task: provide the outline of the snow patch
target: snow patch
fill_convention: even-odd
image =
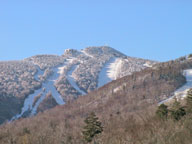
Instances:
[[[91,55],[90,54],[83,50],[81,52],[87,56],[93,58],[95,57]]]
[[[57,80],[60,75],[60,68],[64,66],[53,68],[53,74],[43,83],[41,88],[37,90],[32,94],[31,94],[25,99],[23,107],[20,114],[18,114],[11,119],[11,121],[19,118],[22,117],[25,112],[31,112],[31,116],[32,115],[36,114],[36,111],[39,105],[44,99],[49,90],[50,91],[51,91],[53,97],[59,105],[61,105],[65,104],[61,96],[56,89],[54,85],[55,80]],[[38,94],[39,96],[41,93],[41,96],[37,102],[36,101],[34,108],[33,106],[35,98]],[[43,72],[40,72],[42,71],[36,73],[35,77],[37,77]],[[37,70],[39,71],[39,69]]]
[[[109,69],[107,73],[108,77],[112,79],[113,80],[117,80],[115,79],[119,78],[119,74],[121,73],[122,66],[123,64],[123,60],[119,58],[115,58],[115,61],[113,62],[109,65]]]
[[[46,95],[45,91],[44,93],[41,93],[41,96],[35,104],[35,105],[31,110],[31,115],[35,115],[38,107],[40,104],[44,99]]]
[[[86,93],[80,89],[76,83],[76,82],[73,76],[73,73],[77,67],[77,65],[73,65],[71,69],[70,68],[70,72],[69,70],[67,74],[67,79],[71,85],[72,86],[79,92],[83,95],[87,94]]]
[[[39,80],[39,76],[42,75],[43,75],[44,71],[42,71],[38,65],[35,65],[35,66],[37,70],[36,75],[35,73],[34,77],[38,82]]]
[[[147,63],[143,64],[143,66],[148,67],[150,67],[148,68],[152,67],[152,65],[146,62]]]
[[[57,68],[60,70],[58,72],[60,75],[63,74],[65,66]]]
[[[64,102],[61,96],[56,89],[54,85],[54,82],[58,79],[60,75],[59,71],[59,67],[57,67],[53,69],[53,73],[54,71],[53,76],[52,74],[44,84],[43,87],[45,87],[46,91],[51,91],[52,95],[56,101],[59,105],[63,105],[64,103]],[[62,65],[61,67],[63,67]]]
[[[47,93],[50,92],[51,92],[53,97],[59,105],[61,105],[65,104],[65,103],[62,98],[58,91],[56,89],[54,85],[54,82],[59,78],[60,74],[60,69],[66,67],[64,66],[59,66],[61,67],[57,67],[53,69],[53,75],[52,75],[47,79],[45,83],[43,83],[42,89],[42,93],[40,98],[39,99],[36,103],[34,107],[33,106],[32,110],[31,114],[33,115],[36,114],[36,111],[41,102],[43,101],[46,96]]]
[[[186,84],[185,84],[174,92],[174,95],[167,99],[160,102],[159,104],[166,103],[164,102],[169,102],[169,101],[174,99],[172,98],[183,99],[187,96],[187,94],[188,90],[192,88],[192,69],[187,69],[189,70],[185,70],[184,69],[183,74],[186,78],[186,82],[187,80]]]
[[[110,59],[104,66],[100,72],[99,75],[98,83],[98,87],[101,87],[106,84],[117,78],[119,72],[117,71],[119,68],[121,64],[121,60],[117,58],[114,58],[114,57]]]
[[[11,119],[12,120],[10,121],[15,120],[19,118],[22,117],[23,114],[28,111],[32,109],[33,104],[35,97],[41,93],[41,89],[38,89],[40,90],[36,90],[33,94],[30,95],[25,99],[23,107],[20,114],[18,114]]]
[[[66,65],[58,67],[58,72],[61,76],[63,74],[64,70],[64,68],[67,66]],[[66,59],[67,63],[68,64],[72,63],[76,58],[69,57],[71,58]]]

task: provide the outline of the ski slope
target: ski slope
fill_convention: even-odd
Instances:
[[[20,114],[18,114],[11,119],[11,121],[19,118],[22,117],[25,112],[31,112],[31,116],[32,115],[36,114],[36,111],[41,102],[43,101],[45,97],[48,92],[51,92],[53,97],[59,105],[63,105],[65,103],[62,98],[61,96],[56,89],[54,85],[55,80],[57,80],[59,78],[60,74],[60,67],[64,67],[62,66],[57,67],[53,68],[53,74],[44,82],[43,83],[41,88],[37,90],[35,90],[33,94],[31,94],[25,99],[24,104],[23,106]],[[39,95],[41,95],[41,96],[35,104],[34,106],[35,97]],[[38,78],[39,74],[42,74],[42,72],[36,72],[38,73],[35,76],[35,78]],[[39,69],[37,70],[39,71]]]
[[[117,58],[114,57],[112,58],[106,63],[102,69],[99,74],[98,85],[98,87],[101,87],[106,84],[117,78],[118,73],[117,68],[118,70],[118,65],[120,64],[120,60]]]
[[[86,93],[80,89],[75,80],[73,76],[73,73],[77,67],[77,65],[73,65],[71,69],[68,71],[67,75],[67,79],[71,85],[72,86],[79,92],[83,95],[87,94]]]
[[[85,52],[87,51],[82,50],[81,52],[85,55],[89,57],[94,58],[94,56],[89,54],[90,53]]]
[[[44,99],[45,98],[47,93],[51,92],[52,95],[56,102],[60,105],[66,104],[65,103],[62,98],[61,96],[56,89],[54,85],[55,80],[57,80],[59,78],[60,74],[60,67],[64,67],[62,66],[58,67],[57,67],[53,69],[53,73],[54,71],[53,75],[48,78],[45,83],[44,82],[42,87],[43,89],[41,91],[41,96],[37,102],[36,103],[34,107],[32,108],[31,113],[32,115],[36,114],[37,109],[40,104]]]
[[[185,84],[174,92],[174,95],[167,99],[160,102],[159,104],[160,104],[164,103],[169,102],[175,98],[179,100],[181,99],[181,100],[185,98],[187,95],[188,90],[191,88],[192,88],[192,69],[187,69],[189,70],[185,70],[184,69],[183,74],[186,78],[186,84]]]
[[[108,77],[113,80],[117,80],[115,79],[119,78],[119,74],[121,73],[122,66],[123,64],[123,60],[119,58],[114,58],[114,62],[112,62],[109,66],[109,70],[107,72]]]
[[[34,78],[38,81],[39,80],[39,76],[42,75],[43,75],[44,71],[39,68],[39,66],[35,65],[37,70],[37,72],[34,76]]]

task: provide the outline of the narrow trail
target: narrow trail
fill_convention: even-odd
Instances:
[[[87,93],[85,92],[84,91],[80,89],[75,80],[73,76],[73,72],[75,71],[78,66],[79,65],[76,65],[72,66],[72,68],[68,71],[67,75],[67,79],[71,85],[72,86],[79,92],[83,95],[84,95]]]
[[[39,76],[42,75],[43,75],[44,71],[40,69],[40,67],[36,65],[35,68],[36,66],[37,72],[34,76],[34,78],[38,81],[39,80]]]
[[[115,68],[115,66],[118,58],[114,58],[114,57],[110,59],[104,66],[101,70],[99,74],[98,84],[98,88],[101,87],[106,84],[110,82],[115,79],[115,71],[116,73]]]
[[[51,92],[53,97],[59,105],[61,105],[65,104],[61,96],[56,89],[54,85],[55,80],[57,80],[58,79],[60,75],[59,70],[60,72],[60,67],[64,67],[63,66],[60,66],[53,68],[53,73],[46,81],[42,83],[42,87],[39,89],[34,91],[34,93],[29,95],[26,99],[25,98],[24,104],[21,110],[21,112],[22,113],[18,114],[11,119],[11,121],[14,120],[18,119],[22,117],[24,113],[28,112],[32,115],[36,114],[36,111],[39,105],[44,99],[47,93],[50,92]],[[38,68],[37,67],[38,71],[35,76],[34,76],[36,80],[39,80],[38,77],[43,74],[43,71]],[[41,95],[41,96],[34,105],[35,98],[39,95]]]
[[[82,53],[89,57],[94,58],[94,56],[90,54],[85,51],[81,51]]]

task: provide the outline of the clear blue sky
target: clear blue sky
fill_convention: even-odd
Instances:
[[[71,48],[76,49],[82,49],[88,46],[93,46],[108,45],[130,56],[145,58],[161,61],[164,61],[176,58],[192,52],[192,0],[109,0],[0,0],[0,60],[14,60],[21,59],[38,54],[57,54],[61,55],[65,49]]]

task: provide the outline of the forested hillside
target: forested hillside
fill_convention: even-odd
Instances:
[[[158,62],[137,58],[129,57],[119,52],[112,48],[104,46],[99,47],[89,47],[82,50],[67,49],[61,56],[55,55],[38,55],[30,57],[20,61],[10,61],[0,62],[0,124],[8,120],[12,120],[37,114],[39,111],[43,111],[54,107],[57,105],[62,105],[76,99],[81,95],[85,95],[112,81],[122,77],[152,66]]]
[[[163,144],[161,143],[170,144],[178,144],[182,143],[187,144],[191,141],[191,114],[187,114],[178,121],[173,119],[163,120],[156,115],[156,111],[158,108],[158,103],[171,96],[174,92],[176,90],[186,83],[186,79],[183,74],[183,70],[192,69],[192,59],[184,57],[176,60],[157,64],[150,68],[147,68],[139,72],[135,72],[131,75],[123,77],[108,84],[88,94],[62,106],[57,106],[57,107],[39,114],[34,117],[18,120],[8,124],[2,125],[0,131],[0,140],[2,144],[6,143],[25,143],[29,144],[40,143],[44,144],[63,143],[67,144],[71,143],[76,144],[86,143],[83,138],[82,131],[85,126],[84,121],[91,112],[94,112],[101,122],[104,130],[94,138],[96,142],[106,144],[110,143],[113,144],[141,144],[139,143],[148,144]]]

